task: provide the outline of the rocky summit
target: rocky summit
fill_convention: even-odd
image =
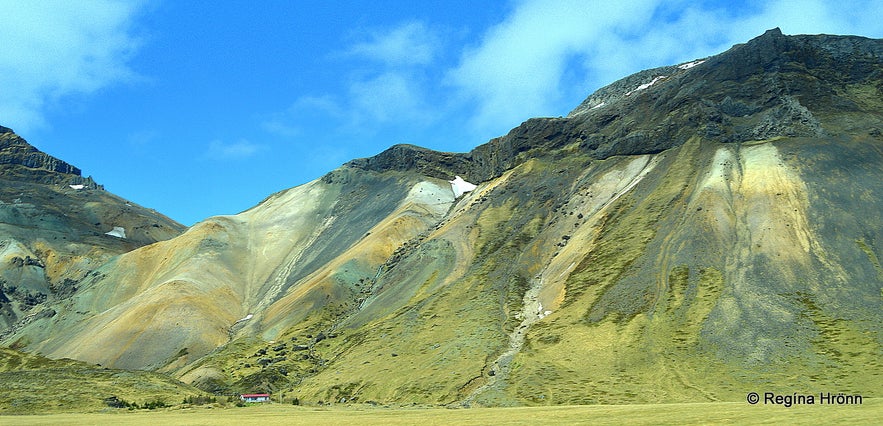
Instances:
[[[400,144],[371,158],[354,160],[310,183],[277,193],[240,215],[210,217],[178,235],[179,226],[106,193],[70,166],[30,150],[8,130],[2,137],[2,170],[3,294],[44,294],[30,301],[6,301],[4,344],[53,358],[70,358],[115,368],[154,370],[214,393],[269,392],[310,402],[506,405],[742,401],[750,390],[782,393],[831,391],[874,397],[883,389],[883,273],[880,263],[883,228],[883,41],[851,36],[787,36],[772,30],[718,55],[637,73],[596,91],[564,118],[535,118],[467,153],[446,153]],[[125,239],[109,235],[116,226],[125,229]]]

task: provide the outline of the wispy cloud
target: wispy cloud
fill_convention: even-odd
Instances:
[[[289,137],[302,136],[303,129],[314,126],[316,120],[324,120],[338,132],[363,135],[373,134],[380,127],[406,122],[410,125],[425,123],[434,119],[428,101],[431,82],[424,71],[437,60],[437,54],[441,48],[441,38],[438,31],[419,21],[408,21],[392,27],[361,32],[357,41],[332,56],[332,60],[346,63],[347,72],[341,79],[342,85],[339,93],[323,93],[304,96],[295,100],[287,110],[271,115],[263,124],[264,129],[277,135]]]
[[[431,119],[427,102],[429,86],[433,83],[426,79],[425,69],[436,61],[438,52],[442,47],[440,35],[438,31],[419,21],[409,21],[384,30],[375,30],[369,33],[368,40],[356,43],[345,51],[349,56],[366,59],[368,63],[360,63],[348,80],[348,114],[352,128],[363,130],[380,125],[408,121],[415,125]]]
[[[214,140],[210,142],[206,155],[208,158],[216,160],[237,160],[247,158],[254,155],[265,148],[263,145],[257,144],[244,139],[229,143],[218,140]]]
[[[33,2],[0,1],[0,13],[4,17],[0,30],[0,86],[3,92],[0,102],[0,116],[5,124],[24,132],[44,124],[45,108],[65,96],[91,93],[115,83],[132,79],[135,74],[125,63],[139,46],[139,42],[132,32],[132,22],[141,8],[141,1],[110,1],[71,2],[62,0]]]
[[[391,29],[369,31],[367,40],[357,42],[345,51],[347,55],[361,57],[384,63],[389,66],[402,66],[427,65],[433,61],[440,46],[440,39],[437,33],[421,21],[409,21],[401,24]]]

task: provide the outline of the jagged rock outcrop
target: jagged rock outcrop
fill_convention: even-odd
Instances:
[[[91,177],[82,178],[80,169],[38,150],[14,133],[12,129],[0,126],[0,174],[5,179],[23,180],[36,183],[53,184],[66,184],[81,185],[93,189],[103,189],[103,186],[97,185]]]
[[[364,170],[383,172],[388,170],[416,172],[428,176],[440,179],[451,179],[455,170],[469,170],[471,165],[467,158],[460,154],[435,151],[413,145],[403,144],[397,144],[375,156],[369,158],[355,159],[345,164],[347,166]]]

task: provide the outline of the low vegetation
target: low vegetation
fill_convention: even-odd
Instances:
[[[403,425],[422,424],[500,425],[513,424],[590,424],[594,425],[693,424],[875,424],[883,415],[883,400],[867,398],[862,405],[840,406],[810,405],[796,405],[789,407],[778,405],[750,405],[745,402],[730,402],[686,404],[616,405],[457,409],[427,408],[385,408],[366,405],[358,407],[294,407],[290,405],[268,404],[219,410],[199,408],[150,411],[124,411],[124,415],[95,413],[91,414],[62,414],[29,416],[26,422],[34,424],[99,424],[111,422],[118,425],[192,424],[283,425],[361,424]]]
[[[117,370],[66,359],[55,360],[0,347],[0,414],[27,414],[61,412],[89,412],[118,409],[156,409],[176,405],[178,401],[193,401],[187,404],[207,401],[203,392],[161,374],[150,372]]]

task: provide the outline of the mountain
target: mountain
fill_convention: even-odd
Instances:
[[[79,289],[69,297],[40,304],[56,313],[13,326],[2,341],[55,358],[68,357],[117,368],[156,370],[215,393],[269,391],[307,401],[509,405],[743,400],[749,390],[782,393],[829,391],[874,397],[883,389],[883,271],[880,266],[883,227],[883,41],[851,36],[786,36],[776,29],[713,57],[636,73],[595,92],[566,117],[532,119],[466,154],[437,152],[410,145],[396,145],[372,158],[354,160],[312,182],[273,195],[243,214],[211,217],[178,236],[113,257],[79,282]]]
[[[78,168],[38,150],[8,128],[0,126],[0,335],[31,320],[54,315],[54,311],[47,306],[74,293],[88,274],[113,257],[154,242],[171,238],[181,233],[185,227],[159,213],[143,208],[107,192],[90,177],[83,178]]]

